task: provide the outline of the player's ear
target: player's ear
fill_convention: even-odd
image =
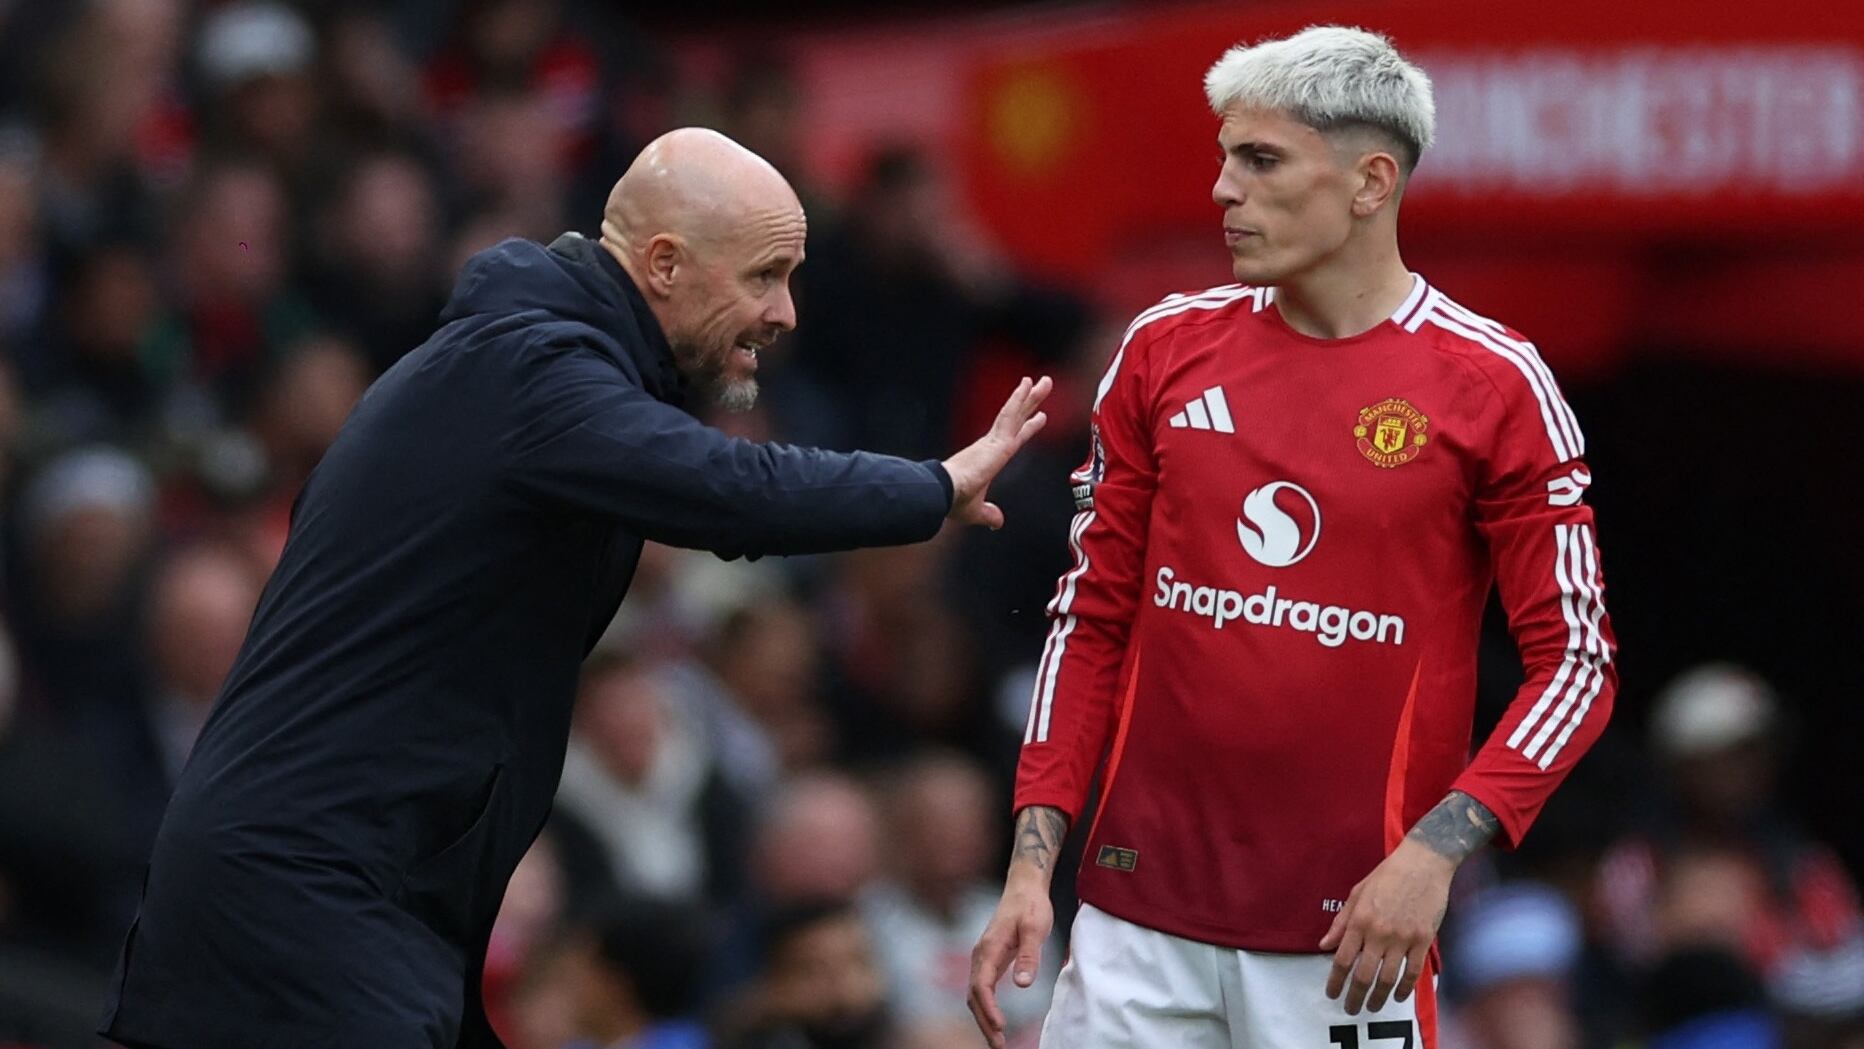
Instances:
[[[1402,181],[1400,166],[1390,152],[1383,150],[1374,150],[1363,155],[1355,168],[1359,183],[1351,205],[1355,218],[1369,218],[1396,197]]]
[[[670,295],[682,267],[686,263],[687,247],[682,238],[670,233],[663,233],[653,237],[646,246],[644,253],[646,290],[663,298]]]

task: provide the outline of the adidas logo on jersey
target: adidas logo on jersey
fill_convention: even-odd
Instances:
[[[1216,386],[1208,389],[1199,397],[1188,402],[1184,409],[1170,417],[1169,425],[1174,428],[1185,428],[1231,434],[1236,432],[1222,387]]]

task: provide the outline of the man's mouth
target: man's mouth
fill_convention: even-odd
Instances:
[[[745,339],[734,343],[734,350],[743,355],[754,365],[758,362],[759,353],[768,343]]]

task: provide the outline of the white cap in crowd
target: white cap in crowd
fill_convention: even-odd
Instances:
[[[1458,916],[1455,938],[1449,942],[1451,956],[1448,968],[1471,995],[1517,979],[1532,978],[1564,982],[1569,978],[1582,948],[1581,924],[1574,907],[1559,892],[1538,883],[1518,882],[1492,889],[1478,897]]]
[[[314,58],[316,46],[313,30],[301,15],[280,3],[248,2],[228,5],[209,14],[200,32],[198,49],[201,71],[208,80],[221,87],[258,77],[294,73],[307,69]]]
[[[1777,700],[1771,687],[1755,673],[1730,663],[1709,663],[1679,674],[1657,698],[1651,725],[1652,742],[1663,755],[1671,759],[1695,757],[1764,738],[1774,729],[1777,718]]]

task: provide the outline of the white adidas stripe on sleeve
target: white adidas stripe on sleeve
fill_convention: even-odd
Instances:
[[[1585,567],[1584,584],[1591,592],[1591,609],[1587,624],[1593,642],[1597,664],[1592,680],[1577,709],[1542,756],[1539,764],[1542,769],[1549,768],[1567,742],[1584,720],[1594,700],[1603,689],[1606,664],[1610,663],[1610,654],[1604,644],[1600,629],[1604,613],[1602,586],[1598,572],[1596,552],[1590,529],[1584,525],[1577,528]]]
[[[1023,743],[1048,741],[1055,687],[1068,637],[1074,629],[1076,617],[1069,612],[1076,592],[1076,581],[1090,568],[1089,559],[1082,544],[1083,536],[1097,516],[1090,509],[1077,515],[1070,531],[1069,542],[1077,564],[1063,578],[1061,589],[1047,608],[1054,621],[1046,642],[1032,694],[1030,715]]]
[[[1611,661],[1600,632],[1604,611],[1595,551],[1588,526],[1555,524],[1555,574],[1561,593],[1561,611],[1569,629],[1565,657],[1545,690],[1505,743],[1544,769],[1549,767],[1583,720],[1604,684],[1605,666]]]

